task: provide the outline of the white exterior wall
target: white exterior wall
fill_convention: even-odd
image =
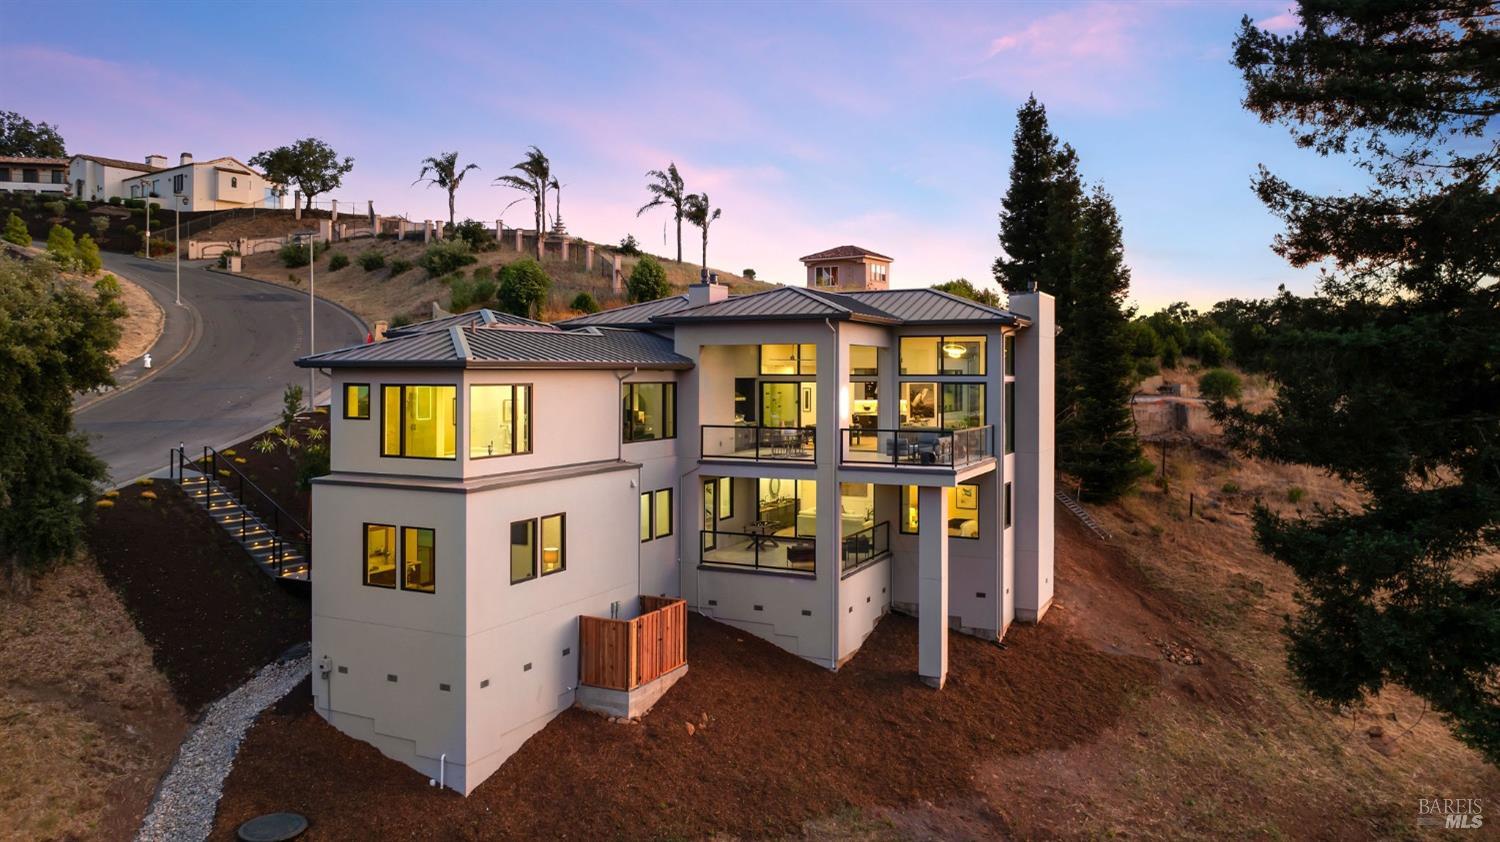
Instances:
[[[1016,547],[1015,600],[1016,619],[1026,622],[1037,622],[1051,605],[1054,591],[1054,424],[1055,306],[1053,297],[1044,293],[1012,294],[1009,305],[1014,312],[1032,319],[1032,327],[1019,333],[1017,344],[1016,505]]]
[[[131,187],[146,182],[146,190],[137,192],[135,198],[147,198],[160,204],[163,210],[208,211],[254,206],[279,208],[280,200],[267,205],[266,189],[274,186],[262,176],[251,172],[225,172],[216,168],[238,169],[237,165],[227,162],[197,161],[153,173],[110,166],[76,156],[70,162],[68,184],[74,186],[82,179],[83,190],[79,198],[95,201],[106,201],[113,197],[132,198]],[[182,193],[174,192],[174,176],[185,175]],[[153,199],[147,195],[154,189],[159,195]],[[231,186],[231,180],[239,182],[237,187]]]

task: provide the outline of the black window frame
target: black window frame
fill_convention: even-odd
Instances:
[[[990,336],[982,332],[963,334],[908,334],[897,337],[895,352],[896,377],[913,379],[924,378],[987,378],[989,370],[987,355]],[[943,371],[942,348],[950,339],[956,340],[982,338],[984,347],[978,357],[983,372],[975,374]],[[902,343],[909,339],[937,339],[936,369],[930,372],[906,371],[903,360]]]
[[[1015,380],[1008,380],[1004,383],[1003,396],[1004,404],[1003,411],[1004,415],[1003,450],[1003,455],[1009,455],[1015,452],[1016,423],[1015,392]]]
[[[566,571],[567,539],[566,525],[567,521],[565,511],[552,514],[540,516],[536,519],[536,539],[537,569],[538,577],[543,577]],[[544,549],[542,545],[543,522],[552,518],[556,518],[560,520],[558,557],[559,565],[557,569],[550,571],[545,570],[541,555]]]
[[[1006,481],[1003,487],[1003,503],[1004,507],[1003,516],[1003,525],[1002,529],[1007,529],[1013,526],[1014,520],[1014,510],[1013,483],[1010,481]]]
[[[787,377],[808,378],[814,378],[818,375],[816,368],[818,361],[817,342],[773,342],[757,344],[757,369],[759,378],[783,378]],[[783,373],[767,372],[764,367],[764,349],[767,345],[791,345],[794,349],[794,358],[796,371],[792,373]],[[813,351],[812,361],[814,370],[810,373],[803,370],[803,359],[802,350],[804,346],[811,347]]]
[[[515,585],[534,580],[539,578],[540,570],[539,558],[540,548],[540,530],[537,518],[529,518],[510,522],[510,537],[508,543],[507,564],[509,568],[510,584]],[[514,537],[514,531],[516,527],[525,524],[531,528],[531,552],[530,575],[522,578],[515,578],[513,563],[515,542]]]
[[[715,481],[715,503],[716,507],[715,516],[716,522],[732,519],[734,515],[735,502],[734,483],[732,477],[718,477]],[[723,513],[725,498],[727,498],[727,513]],[[727,494],[724,492],[727,487]]]
[[[645,517],[642,525],[646,527],[644,531],[647,536],[640,539],[639,543],[644,544],[655,540],[654,535],[654,491],[645,491],[640,493],[640,497],[645,503],[644,509]]]
[[[174,195],[180,195],[184,192],[185,180],[185,174],[178,174],[173,176],[173,189]]]
[[[436,595],[436,529],[432,527],[424,527],[403,525],[399,527],[398,538],[400,545],[398,572],[398,583],[401,592],[419,593],[430,595]],[[432,560],[433,582],[431,590],[406,587],[406,534],[407,530],[426,531],[432,533]]]
[[[392,584],[387,585],[371,582],[369,578],[369,540],[371,527],[377,527],[391,530],[393,538],[393,543],[400,543],[400,527],[395,524],[389,524],[374,522],[363,522],[361,529],[362,541],[361,566],[360,573],[362,584],[367,587],[373,587],[385,590],[399,590],[402,577],[401,550],[399,545],[392,550],[396,560],[393,570],[394,580]]]
[[[621,406],[621,434],[623,443],[637,443],[674,440],[678,437],[676,381],[641,381],[622,383]],[[632,437],[633,426],[626,415],[626,405],[635,406],[636,387],[644,385],[658,385],[662,387],[662,398],[661,417],[666,420],[670,415],[672,434],[640,438]],[[667,395],[669,391],[671,395],[670,403],[672,410],[670,414],[666,412]],[[626,392],[630,395],[626,404]]]
[[[472,414],[473,410],[473,390],[477,388],[510,386],[513,390],[524,388],[526,392],[526,423],[525,430],[527,449],[523,451],[516,448],[516,439],[519,428],[513,416],[511,420],[511,452],[483,456],[473,456],[470,452],[466,458],[470,460],[480,460],[534,454],[534,429],[533,420],[535,413],[535,394],[534,383],[491,383],[469,384],[469,400],[466,407],[469,414],[465,428],[465,453],[469,451],[468,445],[472,438],[473,432]],[[512,411],[514,415],[516,400],[512,399]]]
[[[675,516],[673,487],[652,490],[652,504],[651,508],[653,525],[652,534],[652,541],[672,537],[675,533]],[[667,494],[667,532],[660,532],[656,516],[658,509],[658,497],[662,494]]]
[[[372,383],[354,383],[344,383],[343,399],[344,397],[343,420],[371,420],[372,414]],[[365,393],[365,413],[361,415],[351,414],[349,398],[349,392],[350,388],[363,388]]]
[[[1004,357],[1003,368],[1003,376],[1008,377],[1014,377],[1016,373],[1015,351],[1016,347],[1016,337],[1014,333],[1007,333],[1003,338],[1003,353]]]
[[[381,422],[377,430],[378,448],[381,458],[397,458],[452,462],[458,459],[459,448],[457,440],[460,416],[457,404],[461,390],[457,384],[441,383],[382,383]],[[405,390],[410,387],[454,388],[454,403],[455,453],[453,457],[441,456],[414,456],[405,453],[406,435],[406,426],[404,422],[405,402]],[[398,400],[398,411],[401,415],[399,426],[398,453],[393,454],[385,452],[385,431],[386,421],[385,392],[387,388],[400,388],[400,396]]]

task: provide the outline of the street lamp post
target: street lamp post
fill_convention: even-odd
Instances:
[[[308,356],[314,354],[315,342],[315,272],[316,252],[315,248],[317,232],[313,232],[309,237],[309,341]],[[308,410],[312,412],[315,408],[315,381],[316,369],[309,366],[309,390],[307,396]]]
[[[181,306],[181,286],[180,263],[181,246],[180,237],[180,204],[187,203],[187,198],[183,197],[180,203],[174,205],[175,218],[174,223],[174,266],[176,278],[175,301],[176,305]],[[149,235],[147,245],[149,255]]]

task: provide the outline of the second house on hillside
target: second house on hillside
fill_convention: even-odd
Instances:
[[[140,162],[90,155],[74,155],[68,162],[67,178],[74,197],[91,201],[106,201],[112,198],[151,200],[163,208],[184,211],[210,211],[252,207],[280,208],[283,190],[259,172],[232,157],[196,161],[190,153],[181,153],[178,164],[170,166],[165,155],[149,154]]]

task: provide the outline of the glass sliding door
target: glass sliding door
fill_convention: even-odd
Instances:
[[[797,383],[789,382],[762,382],[761,387],[761,425],[767,427],[800,427],[800,397]]]

